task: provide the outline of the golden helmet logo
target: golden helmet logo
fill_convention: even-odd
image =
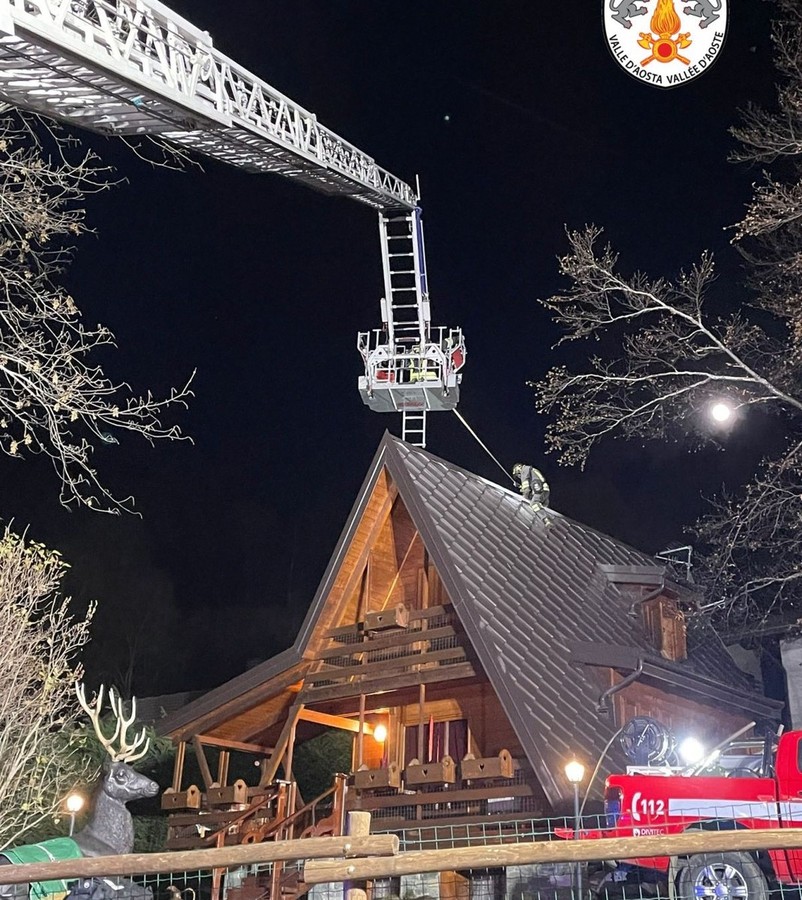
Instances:
[[[631,76],[644,83],[667,89],[684,84],[707,71],[721,53],[726,35],[730,0],[686,0],[684,7],[674,0],[603,0],[605,30],[609,48],[617,61]]]

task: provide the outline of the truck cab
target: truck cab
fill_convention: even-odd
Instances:
[[[802,731],[791,731],[765,741],[748,740],[734,743],[712,756],[698,767],[632,766],[626,773],[609,776],[605,785],[605,828],[580,831],[581,839],[677,834],[689,830],[802,827]],[[802,850],[773,850],[757,857],[739,853],[700,855],[677,861],[661,856],[620,861],[626,864],[676,876],[677,897],[685,900],[714,895],[716,879],[733,879],[732,892],[743,898],[766,900],[769,881],[802,885]],[[722,859],[721,872],[716,871],[716,858]]]

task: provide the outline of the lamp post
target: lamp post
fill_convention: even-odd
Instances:
[[[67,796],[65,803],[66,808],[70,817],[69,836],[73,837],[76,815],[82,809],[85,803],[84,795],[74,792]]]
[[[574,839],[579,841],[581,828],[579,794],[579,787],[584,779],[585,773],[585,767],[581,763],[574,759],[565,766],[565,774],[568,781],[573,786],[574,798]],[[582,878],[582,863],[576,863],[575,875],[576,895],[576,900],[581,900],[583,891]]]

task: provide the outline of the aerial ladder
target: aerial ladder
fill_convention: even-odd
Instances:
[[[363,401],[373,411],[402,413],[402,437],[411,443],[426,446],[426,412],[456,409],[466,349],[461,329],[431,326],[422,221],[417,190],[382,168],[370,157],[324,126],[310,113],[216,49],[210,36],[156,0],[0,0],[0,97],[13,105],[96,132],[128,138],[151,137],[256,173],[277,173],[325,193],[350,197],[377,210],[384,280],[380,327],[358,334],[357,345],[365,367],[357,385]]]

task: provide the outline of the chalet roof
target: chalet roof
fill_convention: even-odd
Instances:
[[[535,511],[519,494],[473,474],[386,434],[296,641],[286,652],[224,685],[162,721],[160,731],[170,733],[291,667],[300,664],[305,646],[320,615],[362,509],[382,468],[386,469],[423,540],[480,663],[493,686],[546,793],[553,802],[565,795],[561,774],[565,761],[575,754],[589,762],[597,760],[616,728],[612,718],[597,711],[602,690],[590,667],[607,666],[626,672],[641,668],[641,676],[689,696],[700,695],[761,719],[777,718],[781,705],[757,694],[721,644],[709,634],[692,635],[688,661],[669,664],[652,650],[632,606],[644,587],[661,585],[665,569],[650,557],[550,509]]]

